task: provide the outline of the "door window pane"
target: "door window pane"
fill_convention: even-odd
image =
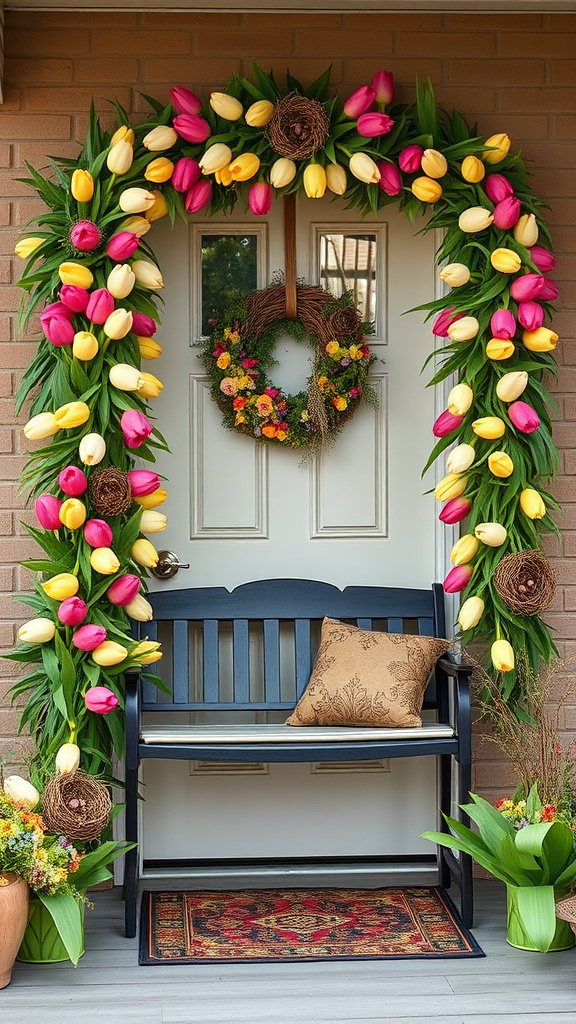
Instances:
[[[201,238],[201,298],[202,308],[201,331],[203,336],[209,335],[211,328],[210,320],[218,316],[230,302],[233,294],[239,290],[245,295],[257,289],[258,280],[258,234],[238,233],[214,234],[202,233]]]
[[[322,232],[319,236],[320,249],[319,258],[319,277],[321,285],[337,297],[347,291],[351,291],[354,303],[358,306],[365,321],[375,322],[378,316],[376,287],[377,243],[376,234],[365,233]]]

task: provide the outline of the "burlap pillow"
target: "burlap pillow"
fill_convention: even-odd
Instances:
[[[287,725],[300,726],[315,725],[412,727],[421,725],[420,711],[426,687],[436,660],[450,648],[451,642],[443,639],[407,634],[391,634],[365,630],[326,617],[322,623],[321,641],[310,680],[294,711],[286,721]]]

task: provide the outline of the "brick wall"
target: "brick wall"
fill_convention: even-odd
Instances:
[[[565,507],[561,538],[546,543],[558,569],[560,587],[549,616],[562,652],[576,654],[576,445],[576,340],[573,327],[576,302],[576,204],[574,181],[576,118],[576,14],[509,14],[297,14],[293,15],[52,12],[6,13],[6,102],[0,110],[0,376],[0,647],[7,649],[13,644],[15,607],[9,595],[28,586],[27,571],[13,564],[28,551],[21,525],[21,502],[17,495],[17,480],[23,463],[21,431],[13,427],[13,388],[34,347],[18,335],[15,320],[18,299],[12,255],[15,240],[38,207],[28,188],[18,182],[27,160],[41,168],[47,154],[74,155],[84,134],[90,98],[94,96],[98,110],[109,117],[106,100],[115,97],[133,113],[145,109],[139,90],[165,100],[172,84],[183,84],[201,93],[222,87],[233,71],[249,72],[250,59],[310,81],[332,60],[334,85],[344,94],[363,83],[381,66],[395,72],[400,100],[412,100],[415,75],[433,78],[438,100],[478,123],[480,133],[508,132],[532,169],[534,191],[551,205],[548,215],[558,259],[559,309],[555,324],[560,336],[555,440],[561,451],[561,469],[555,491]],[[507,770],[499,753],[488,743],[479,743],[476,755],[476,785],[489,795],[499,795],[507,784]],[[15,667],[8,661],[0,669],[0,749],[22,749],[14,740],[15,716],[3,698]],[[572,735],[576,727],[576,698],[563,710],[562,725]]]

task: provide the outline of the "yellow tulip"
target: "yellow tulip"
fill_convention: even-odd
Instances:
[[[475,529],[475,537],[485,545],[491,547],[500,547],[506,540],[507,536],[507,532],[504,526],[495,522],[479,523]]]
[[[465,475],[453,473],[449,473],[439,481],[434,492],[435,498],[441,501],[446,501],[459,496],[463,494],[467,485],[468,479]]]
[[[59,518],[63,525],[72,530],[76,530],[84,524],[87,516],[87,512],[84,503],[77,498],[71,497],[65,500],[62,504],[59,511]]]
[[[103,325],[103,329],[107,337],[113,340],[120,340],[126,336],[132,329],[133,319],[132,311],[118,306],[109,316]]]
[[[498,672],[507,672],[513,670],[515,662],[513,648],[507,640],[495,640],[491,647],[491,658],[494,666]]]
[[[141,358],[148,359],[155,359],[159,357],[163,351],[162,347],[152,338],[138,336],[139,349]]]
[[[450,453],[446,461],[446,471],[451,474],[465,472],[472,465],[475,460],[475,451],[473,446],[469,444],[463,443],[454,448]]]
[[[114,641],[105,640],[91,652],[91,656],[94,662],[103,667],[108,667],[121,663],[128,655],[128,650],[122,645]]]
[[[432,178],[424,176],[420,176],[413,181],[411,187],[412,193],[420,200],[427,203],[435,203],[441,198],[443,190],[439,182]]]
[[[25,811],[32,811],[37,805],[40,799],[40,794],[36,788],[28,781],[17,775],[12,775],[4,779],[3,784],[3,789],[6,796],[16,804],[21,805]]]
[[[526,388],[528,381],[528,373],[525,371],[514,371],[505,374],[501,377],[496,386],[496,392],[501,401],[512,402],[519,398]]]
[[[489,416],[478,419],[472,423],[472,429],[477,435],[485,439],[495,439],[501,437],[505,432],[505,423],[500,417]]]
[[[461,565],[466,564],[472,560],[477,554],[479,547],[478,541],[472,534],[466,534],[459,538],[459,540],[453,545],[450,556],[452,564],[457,565]]]
[[[133,290],[136,280],[134,273],[129,264],[117,264],[108,275],[106,287],[115,299],[123,299]]]
[[[52,640],[55,634],[55,624],[53,620],[43,617],[38,617],[22,624],[18,630],[18,639],[20,642],[33,643],[43,643]]]
[[[468,267],[461,263],[453,263],[446,266],[439,271],[439,278],[451,288],[459,287],[467,283],[470,279],[470,271]]]
[[[80,169],[76,169],[72,176],[70,190],[73,197],[77,202],[86,203],[92,199],[95,187],[92,175],[86,170]]]
[[[68,403],[56,410],[54,415],[59,428],[70,429],[83,425],[90,418],[90,409],[86,403],[77,401]]]
[[[130,364],[122,363],[118,363],[111,367],[109,373],[109,379],[111,384],[118,389],[124,391],[140,391],[144,383],[144,377],[140,370]]]
[[[262,127],[268,123],[274,111],[274,104],[267,100],[259,100],[252,104],[247,110],[245,114],[246,123],[252,127]]]
[[[381,174],[376,164],[368,154],[361,152],[353,154],[349,162],[349,168],[351,173],[359,180],[368,184],[372,183],[376,183],[380,180]]]
[[[138,594],[136,598],[128,604],[124,606],[124,610],[130,617],[136,621],[149,621],[153,619],[153,609],[151,605],[143,595]]]
[[[134,156],[133,145],[124,138],[113,144],[110,149],[106,161],[108,169],[115,175],[123,175],[131,168]]]
[[[148,216],[153,208],[153,206],[148,210],[146,212],[147,216],[144,217],[137,215],[132,216],[121,222],[119,226],[119,230],[124,231],[128,231],[138,236],[139,238],[144,236],[151,228],[151,222]]]
[[[488,458],[488,467],[491,473],[495,476],[502,479],[508,478],[514,472],[514,465],[512,460],[504,451],[497,451],[492,453]]]
[[[327,185],[327,181],[325,169],[320,165],[311,163],[306,166],[303,176],[303,183],[306,194],[309,198],[320,198],[324,195]]]
[[[178,134],[172,127],[165,125],[160,125],[147,133],[143,140],[144,147],[150,151],[157,152],[171,148],[178,140]]]
[[[466,631],[476,626],[482,617],[485,605],[483,599],[473,596],[464,601],[460,609],[458,617],[458,621],[462,631]]]
[[[41,440],[54,435],[60,428],[55,416],[53,413],[46,412],[35,415],[26,423],[23,429],[25,436],[30,440]]]
[[[478,334],[479,328],[479,322],[474,316],[464,316],[448,326],[448,335],[451,341],[460,342],[471,340]]]
[[[43,583],[41,585],[48,597],[58,601],[62,601],[68,598],[75,596],[79,588],[79,582],[77,577],[70,573],[63,572],[52,577]]]
[[[487,210],[482,207],[471,207],[461,213],[458,222],[460,229],[466,233],[475,233],[487,229],[493,222],[493,215]]]
[[[231,174],[229,165],[228,165],[220,170],[215,171],[214,176],[217,183],[227,187],[231,185],[233,180]]]
[[[88,433],[82,437],[79,447],[79,457],[83,464],[88,465],[95,465],[101,462],[106,452],[106,443],[103,437],[97,433]]]
[[[505,339],[492,338],[487,344],[486,349],[486,356],[494,361],[501,361],[506,360],[514,354],[515,348],[513,341]]]
[[[137,562],[147,567],[152,568],[156,566],[158,562],[158,552],[149,540],[140,537],[133,545],[131,551],[132,558]]]
[[[136,648],[132,651],[130,656],[138,660],[143,664],[150,664],[160,659],[162,655],[159,650],[161,644],[155,641],[146,640],[139,643]]]
[[[546,327],[541,327],[531,331],[527,330],[523,332],[522,339],[525,347],[531,351],[540,352],[546,352],[551,351],[556,347],[559,337],[556,333]]]
[[[153,194],[155,198],[154,204],[145,212],[145,217],[149,224],[164,217],[168,214],[168,209],[165,198],[160,191],[154,190]]]
[[[503,133],[497,133],[486,139],[485,145],[493,148],[485,150],[482,154],[482,158],[486,163],[494,165],[500,163],[507,155],[511,145],[511,141],[507,134]]]
[[[243,153],[230,162],[230,173],[234,181],[244,181],[248,180],[258,173],[260,166],[260,161],[259,157],[252,153]]]
[[[520,495],[520,506],[525,515],[531,520],[542,519],[546,514],[546,507],[540,494],[534,488],[525,488]]]
[[[513,232],[515,240],[520,244],[526,247],[535,245],[539,236],[539,231],[537,222],[534,214],[524,214],[519,219],[514,226]]]
[[[85,289],[89,289],[93,283],[93,275],[89,268],[78,263],[69,261],[61,264],[58,269],[59,276],[62,283],[76,286]]]
[[[167,527],[167,519],[166,515],[151,509],[144,509],[140,522],[140,530],[144,533],[151,533],[162,532]]]
[[[329,190],[337,195],[342,195],[346,192],[347,186],[347,176],[345,168],[341,165],[329,163],[326,168],[326,183]]]
[[[291,160],[287,158],[280,158],[275,161],[270,170],[270,183],[274,188],[279,189],[284,187],[291,183],[296,174],[296,164]]]
[[[111,138],[111,146],[114,146],[117,142],[122,141],[126,142],[133,146],[135,142],[134,130],[125,125],[121,125],[116,131]]]
[[[510,249],[501,247],[496,249],[491,253],[490,260],[492,265],[497,271],[507,274],[513,274],[518,272],[522,265],[522,261],[518,253]]]
[[[131,266],[137,282],[144,287],[150,290],[158,290],[164,287],[164,283],[162,275],[158,267],[154,264],[147,260],[138,260]]]
[[[90,556],[90,564],[95,571],[103,575],[112,575],[116,573],[120,567],[120,563],[116,555],[110,547],[99,547],[92,550]]]
[[[229,146],[222,143],[217,143],[210,146],[201,157],[199,161],[199,165],[204,174],[211,174],[229,166],[232,160],[232,152]]]
[[[426,149],[423,153],[421,161],[421,169],[429,178],[436,179],[443,177],[447,172],[448,168],[448,164],[446,159],[442,153],[435,149]]]
[[[82,361],[88,361],[92,359],[98,354],[99,348],[99,344],[97,339],[91,332],[81,331],[74,335],[72,351],[74,357]]]
[[[463,179],[470,183],[478,183],[485,177],[485,169],[484,165],[480,159],[473,155],[468,155],[463,161],[461,165],[461,172]]]
[[[159,379],[152,374],[146,372],[142,372],[142,376],[145,381],[139,390],[139,395],[147,399],[158,398],[164,386]]]
[[[15,254],[23,259],[28,259],[30,256],[45,240],[44,238],[36,237],[26,237],[18,242],[15,247]]]
[[[144,176],[146,180],[156,183],[163,183],[169,180],[172,176],[174,169],[174,163],[165,157],[159,157],[152,161],[147,165]]]
[[[56,755],[55,764],[56,774],[63,774],[75,771],[78,769],[80,762],[80,749],[76,743],[65,743],[59,749]]]
[[[120,195],[118,201],[118,205],[123,212],[130,214],[138,214],[143,212],[149,208],[154,202],[154,197],[152,193],[144,188],[136,187],[131,187],[124,190]]]
[[[134,497],[134,502],[138,504],[145,509],[154,509],[163,503],[167,497],[167,491],[163,488],[157,488],[155,491],[148,495]]]
[[[453,415],[464,416],[471,406],[474,398],[473,390],[466,383],[459,383],[452,388],[448,396],[448,409]]]
[[[210,93],[210,105],[217,115],[226,120],[235,121],[243,115],[243,107],[239,100],[225,93],[217,92]]]

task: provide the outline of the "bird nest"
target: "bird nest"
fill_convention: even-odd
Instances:
[[[556,902],[556,917],[569,923],[572,930],[576,935],[576,895],[573,895]]]
[[[272,116],[266,127],[265,131],[272,148],[281,156],[294,160],[307,159],[324,146],[330,134],[330,121],[322,103],[293,92],[276,103]]]
[[[96,471],[90,479],[89,490],[90,499],[93,509],[102,515],[113,517],[123,514],[133,503],[130,481],[126,474],[112,467],[107,467]]]
[[[107,788],[101,781],[81,770],[55,775],[47,783],[44,789],[42,800],[42,814],[47,830],[54,833],[62,834],[72,840],[91,840],[97,838],[109,822],[112,806],[110,795]]]
[[[556,584],[555,573],[547,559],[538,550],[525,550],[505,557],[499,562],[494,572],[493,581],[496,590],[507,607],[512,611],[523,616],[530,616],[540,613],[549,606],[554,596]]]

